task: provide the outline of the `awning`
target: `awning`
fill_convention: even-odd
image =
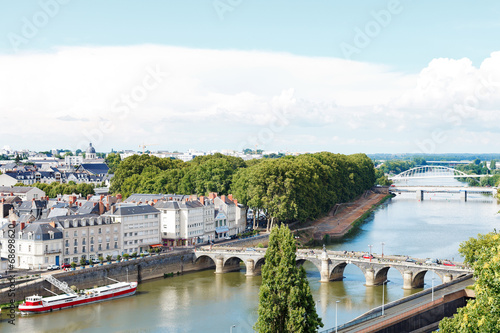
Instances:
[[[227,226],[223,226],[221,227],[217,227],[215,231],[216,231],[217,234],[228,232],[229,230]]]
[[[150,245],[151,248],[159,247],[163,247],[163,244],[153,244],[155,245]]]

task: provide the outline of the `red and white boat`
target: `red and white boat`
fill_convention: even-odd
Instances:
[[[49,312],[56,310],[89,304],[122,297],[130,296],[135,294],[137,287],[137,282],[119,282],[101,287],[86,290],[80,293],[76,293],[69,288],[67,288],[67,284],[57,286],[67,293],[54,296],[44,297],[36,295],[28,297],[27,296],[24,302],[18,306],[22,314]],[[61,282],[50,276],[50,280],[54,280],[61,284]],[[54,281],[48,281],[55,285]]]

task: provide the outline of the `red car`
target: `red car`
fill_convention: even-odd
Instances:
[[[61,266],[62,269],[67,268],[71,268],[71,265],[67,263],[63,263]]]
[[[365,259],[372,259],[375,257],[371,254],[364,254],[363,257]]]
[[[444,261],[443,260],[442,265],[447,266],[454,266],[456,265],[449,261]]]

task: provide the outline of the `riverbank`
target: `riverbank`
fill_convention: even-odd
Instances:
[[[332,209],[328,215],[313,222],[307,227],[296,231],[296,234],[302,243],[322,243],[326,241],[340,239],[350,232],[355,226],[363,222],[371,213],[377,207],[393,195],[385,193],[377,193],[368,191],[354,202],[339,204]]]

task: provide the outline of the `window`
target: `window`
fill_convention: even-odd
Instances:
[[[69,247],[69,240],[66,240],[65,242],[65,246],[68,247]]]
[[[114,242],[114,248],[117,249],[118,248],[117,243],[118,242]]]
[[[94,239],[92,236],[90,239],[90,244],[94,244]]]
[[[91,245],[90,252],[94,252],[94,247],[95,246]]]
[[[78,232],[76,229],[74,232],[74,237],[77,237],[78,236]]]
[[[115,225],[114,230],[115,233],[118,232],[118,229]]]
[[[49,235],[50,239],[54,239],[54,232],[50,231],[49,230]]]
[[[110,245],[108,242],[106,245],[106,250],[109,250],[110,249]]]
[[[68,255],[69,255],[69,250],[67,247],[65,250],[65,254]]]
[[[74,254],[78,253],[77,248],[75,245],[74,250]]]
[[[102,228],[98,228],[98,234],[101,234],[102,232]]]
[[[28,252],[31,252],[31,245],[29,245],[28,248]]]
[[[86,240],[84,237],[82,240],[82,245],[86,245]]]
[[[78,244],[78,239],[74,239],[74,246],[77,246]]]
[[[98,249],[98,251],[101,251],[102,250],[102,246],[103,245],[99,244]]]
[[[84,230],[82,230],[82,236],[86,236],[86,231]]]
[[[86,247],[84,246],[82,246],[82,252],[86,252]]]

